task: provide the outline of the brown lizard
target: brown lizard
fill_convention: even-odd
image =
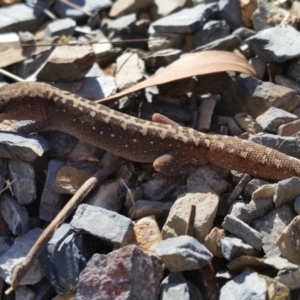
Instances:
[[[209,162],[221,167],[246,173],[262,178],[279,180],[293,176],[300,176],[300,160],[293,158],[267,147],[234,137],[205,134],[186,127],[179,126],[163,117],[156,117],[154,122],[147,121],[115,111],[107,107],[42,83],[27,82],[8,85],[0,88],[0,120],[6,119],[19,120],[33,120],[37,122],[23,127],[20,132],[27,133],[51,130],[58,130],[71,134],[84,141],[118,155],[136,162],[153,163],[154,169],[158,172],[170,175],[185,175],[185,170],[182,166],[186,164],[202,165]]]

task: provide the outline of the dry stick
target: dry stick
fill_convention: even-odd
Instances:
[[[196,207],[195,205],[191,205],[190,212],[186,228],[185,235],[188,235],[194,237],[194,229],[195,219],[196,211]]]
[[[33,261],[37,259],[44,248],[53,235],[56,229],[75,209],[82,201],[98,184],[104,180],[110,175],[119,169],[120,167],[128,162],[128,160],[121,158],[116,161],[106,166],[95,174],[83,184],[80,188],[43,232],[31,249],[27,255],[25,259],[20,265],[16,266],[11,277],[11,287],[6,290],[5,294],[9,294],[19,283],[24,276],[28,271]]]
[[[59,1],[79,11],[80,11],[90,17],[92,17],[92,13],[89,12],[83,9],[79,6],[67,0],[57,0]]]
[[[18,82],[25,82],[25,80],[24,79],[13,74],[1,68],[0,69],[0,73],[13,79]]]

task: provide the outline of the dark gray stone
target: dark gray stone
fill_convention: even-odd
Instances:
[[[219,3],[219,17],[227,22],[227,23],[231,28],[233,30],[238,28],[244,26],[244,22],[243,22],[241,9],[239,0],[219,0],[218,5]]]
[[[15,197],[20,205],[26,205],[34,201],[36,197],[36,186],[35,173],[33,167],[29,164],[25,162],[18,160],[11,160],[8,164],[8,171],[11,181],[15,180],[12,185],[12,189]]]
[[[72,36],[75,32],[76,23],[73,19],[69,18],[65,18],[63,19],[58,19],[54,20],[46,26],[44,37],[60,36],[64,35],[68,36]]]
[[[229,35],[230,33],[230,28],[227,24],[226,21],[222,20],[222,21],[213,20],[205,23],[203,27],[195,32],[194,34],[193,43],[193,48],[196,48],[210,43],[214,41],[225,37]]]
[[[25,135],[17,133],[2,132],[0,134],[0,157],[12,159],[18,159],[26,161],[33,161],[36,157],[41,156],[49,149],[49,145],[45,139],[40,136]]]
[[[77,9],[73,8],[66,4],[62,2],[58,1],[59,2],[55,2],[55,7],[54,5],[55,13],[56,11],[58,17],[63,18],[64,18],[68,17],[75,20],[79,20],[88,17],[83,12]],[[95,12],[105,10],[111,7],[112,5],[112,1],[110,0],[103,0],[99,1],[89,0],[85,0],[83,3],[82,0],[72,0],[72,3],[80,7],[84,10],[90,12]]]
[[[164,279],[161,284],[161,289],[159,297],[159,300],[188,300],[195,299],[191,296],[192,292],[189,287],[188,283],[181,273],[172,273]]]
[[[157,33],[187,33],[192,32],[196,30],[202,26],[208,18],[210,18],[213,14],[217,12],[219,8],[216,3],[210,4],[200,4],[192,8],[183,9],[176,13],[171,14],[156,21],[151,24]]]
[[[183,50],[175,49],[165,49],[153,53],[147,56],[143,57],[143,59],[145,62],[145,66],[148,68],[158,68],[164,66],[166,66],[172,62],[178,59],[183,52],[181,51]]]
[[[253,247],[246,243],[245,243],[240,239],[233,236],[227,236],[220,240],[221,244],[222,254],[225,259],[230,261],[234,259],[243,255],[252,256],[256,256],[259,252],[253,248]]]
[[[39,257],[40,264],[46,277],[55,289],[58,294],[66,294],[76,290],[80,273],[84,268],[88,260],[92,255],[92,250],[96,251],[96,243],[89,243],[87,238],[91,238],[91,236],[85,235],[74,235],[74,231],[69,224],[62,224],[55,232],[55,233]],[[66,240],[71,237],[71,239],[67,243]]]
[[[290,59],[300,56],[300,34],[298,30],[289,25],[281,26],[279,25],[274,27],[259,31],[257,34],[247,39],[246,41],[250,46],[253,51],[262,59],[267,62],[283,62]]]
[[[240,27],[238,28],[232,32],[233,35],[237,35],[238,36],[242,39],[243,39],[243,40],[248,38],[256,34],[257,33],[253,30],[246,27]]]
[[[7,223],[8,224],[11,231],[14,235],[22,235],[26,233],[29,229],[29,216],[27,211],[25,207],[21,206],[14,197],[7,194],[3,194],[1,197],[0,202],[1,214],[4,219]]]
[[[270,107],[268,110],[256,118],[256,120],[266,132],[267,131],[274,133],[277,133],[279,126],[296,120],[299,118],[296,115],[289,113],[282,109],[280,109],[276,107]]]
[[[39,217],[44,220],[48,222],[52,221],[64,205],[64,200],[61,194],[57,193],[53,187],[56,180],[56,176],[58,171],[66,164],[62,162],[57,160],[51,160],[48,165],[46,181],[44,187],[41,199],[39,210]]]
[[[7,160],[3,159],[0,158],[0,189],[1,191],[4,187],[6,181],[7,171]]]
[[[275,78],[275,82],[276,84],[284,86],[294,90],[298,93],[296,94],[300,94],[300,84],[282,75],[276,75]]]
[[[299,158],[299,149],[297,141],[297,139],[293,137],[285,137],[276,135],[268,134],[263,134],[265,135],[257,136],[253,136],[249,138],[250,141],[269,147],[293,157]]]
[[[99,238],[119,246],[128,244],[132,238],[133,230],[133,223],[130,219],[123,216],[114,212],[109,211],[105,209],[84,204],[81,204],[77,209],[75,214],[70,224],[76,230],[82,230]]]
[[[246,184],[246,185],[244,189],[244,195],[248,201],[249,200],[250,200],[252,196],[253,192],[263,185],[268,184],[269,184],[269,182],[265,180],[256,178],[252,179]]]
[[[272,210],[274,207],[273,199],[271,198],[267,198],[269,199],[257,199],[243,206],[239,209],[239,214],[235,214],[236,217],[248,224],[249,224],[256,219],[257,219],[263,216]]]
[[[55,290],[46,278],[44,278],[36,284],[32,286],[33,291],[35,292],[35,296],[34,300],[40,300],[53,299],[53,298],[56,294]]]
[[[14,243],[9,250],[4,253],[0,258],[0,276],[4,279],[6,283],[10,284],[11,280],[10,278],[12,274],[13,269],[23,261],[31,248],[41,234],[42,234],[43,230],[39,228],[36,228],[29,231],[24,235],[20,236],[15,239]],[[44,276],[39,264],[38,261],[34,261],[25,277],[20,282],[21,285],[34,284],[40,281],[42,278]]]
[[[294,210],[298,213],[296,214],[300,215],[300,196],[296,197],[294,204]]]
[[[14,242],[14,238],[5,236],[0,236],[0,257],[12,246]]]
[[[26,286],[20,286],[20,285],[15,288],[15,300],[34,300],[35,298],[35,292],[30,288]]]
[[[42,0],[36,0],[36,4],[30,5],[31,4],[20,3],[0,8],[0,33],[15,32],[22,31],[26,31],[35,32],[38,28],[41,23],[46,20],[46,14],[44,14],[43,9],[50,9],[50,3],[46,1]]]
[[[120,33],[125,32],[123,31],[129,32],[132,30],[134,25],[137,20],[137,17],[135,13],[132,13],[118,18],[110,22],[107,28],[108,32],[113,32]]]
[[[300,195],[300,181],[299,177],[293,177],[278,182],[275,193],[273,201],[274,201],[276,207],[279,207],[284,204],[290,202]]]
[[[267,300],[267,283],[263,278],[259,277],[258,273],[251,271],[245,271],[237,276],[232,280],[226,283],[221,289],[219,299],[222,300],[232,300],[236,299],[253,300],[253,299],[258,300]]]
[[[158,259],[153,256],[146,255],[139,247],[133,245],[129,245],[117,250],[113,251],[106,255],[95,254],[89,261],[85,269],[81,272],[76,297],[77,300],[103,299],[122,299],[157,300],[160,289],[160,279],[162,275],[162,266]]]
[[[292,220],[296,214],[295,213],[292,208],[290,204],[286,204],[278,208],[274,209],[266,215],[260,218],[255,220],[251,225],[256,230],[260,233],[262,240],[263,245],[262,246],[264,251],[267,256],[279,256],[280,252],[276,242],[282,232],[285,228]]]
[[[218,39],[212,42],[196,48],[191,52],[197,52],[211,50],[215,50],[232,51],[235,49],[239,48],[242,42],[241,38],[237,36],[233,35],[229,35],[223,38],[219,39]]]
[[[212,258],[212,255],[203,244],[199,242],[194,238],[186,235],[182,235],[177,237],[169,238],[163,241],[157,245],[156,250],[157,255],[161,258],[167,269],[168,269],[172,272],[179,272],[189,270],[194,270],[199,269],[210,262]]]
[[[227,215],[224,220],[222,224],[223,228],[240,238],[247,243],[255,248],[255,249],[260,251],[262,247],[262,242],[261,237],[259,233],[244,222],[232,215]]]

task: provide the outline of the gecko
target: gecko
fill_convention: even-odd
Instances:
[[[155,170],[160,173],[173,176],[184,176],[186,172],[184,165],[189,164],[200,166],[209,162],[220,167],[245,173],[253,176],[267,179],[278,180],[300,175],[300,160],[289,156],[268,147],[234,137],[203,133],[187,127],[180,126],[167,118],[160,115],[154,116],[153,121],[144,120],[113,110],[108,107],[59,89],[43,83],[33,82],[20,82],[0,87],[0,120],[31,120],[36,121],[17,130],[23,133],[29,133],[53,130],[58,130],[72,135],[81,140],[135,162],[152,163]]]

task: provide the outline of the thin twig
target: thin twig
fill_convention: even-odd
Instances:
[[[13,79],[16,81],[21,82],[25,82],[25,80],[20,77],[17,76],[1,68],[0,69],[0,73]]]
[[[195,205],[191,205],[190,212],[186,228],[185,235],[188,235],[194,237],[194,229],[195,219],[196,211],[196,207]]]
[[[104,180],[109,176],[120,168],[120,167],[128,162],[126,159],[121,158],[116,161],[111,163],[104,167],[84,183],[48,226],[43,232],[31,249],[24,260],[20,265],[16,266],[11,277],[11,287],[4,292],[8,294],[19,284],[21,280],[26,274],[32,265],[33,261],[37,259],[46,245],[53,235],[55,231],[70,215],[83,200],[98,184]]]

